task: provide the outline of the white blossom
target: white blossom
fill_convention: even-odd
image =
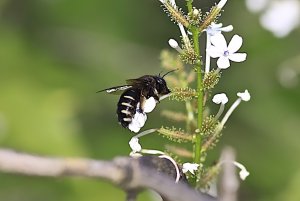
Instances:
[[[217,5],[218,8],[221,9],[224,7],[227,1],[228,0],[221,0]]]
[[[246,5],[248,9],[252,12],[259,12],[263,10],[268,4],[270,0],[246,0]]]
[[[250,92],[249,94],[248,90],[245,90],[245,92],[238,92],[237,95],[239,97],[244,101],[246,101],[246,102],[250,100],[251,99]]]
[[[236,161],[226,160],[223,161],[222,162],[221,160],[220,165],[223,165],[225,163],[231,163],[235,166],[240,169],[239,175],[240,177],[240,179],[245,180],[250,174],[251,173],[247,171],[246,167],[242,164]]]
[[[211,39],[212,46],[211,46],[207,49],[207,53],[213,58],[219,58],[217,62],[218,67],[221,69],[226,69],[230,66],[230,62],[229,60],[236,62],[241,62],[246,60],[247,53],[236,53],[240,48],[242,44],[243,40],[242,37],[238,36],[239,35],[234,35],[230,42],[228,46],[224,37],[222,34],[218,34],[211,37]]]
[[[251,97],[249,92],[247,91],[249,90],[245,90],[245,92],[238,92],[237,95],[239,97],[232,105],[224,116],[220,124],[220,127],[223,128],[223,127],[233,112],[238,106],[241,102],[242,101],[249,101]]]
[[[206,49],[209,49],[211,46],[211,37],[217,34],[221,34],[223,30],[223,32],[229,32],[233,30],[233,26],[231,25],[224,27],[222,27],[222,23],[217,24],[213,22],[208,26],[206,30],[205,30],[207,34],[206,45]],[[210,55],[208,54],[206,54],[205,67],[205,73],[208,73],[210,70]]]
[[[169,39],[169,41],[168,42],[171,47],[175,49],[179,47],[178,42],[174,39]]]
[[[248,9],[252,12],[257,13],[261,12],[260,21],[261,26],[270,31],[277,37],[284,37],[288,35],[291,31],[299,27],[300,23],[300,0],[246,0],[246,5]]]
[[[212,24],[207,27],[206,31],[209,36],[213,36],[217,34],[221,34],[221,32],[229,32],[233,30],[233,26],[231,25],[225,26],[227,27],[222,27],[222,23],[217,24],[213,22]]]
[[[129,144],[131,148],[134,153],[136,152],[140,152],[142,149],[141,145],[139,143],[139,139],[136,137],[132,137],[130,141],[129,140]]]
[[[215,116],[215,118],[217,121],[222,114],[224,110],[225,106],[225,105],[228,101],[228,98],[226,94],[224,93],[219,93],[221,94],[217,94],[213,97],[212,101],[217,104],[220,104],[220,107],[218,112]]]
[[[286,0],[282,1],[272,1],[269,6],[260,18],[260,22],[262,26],[266,29],[270,31],[277,37],[284,37],[288,35],[294,29],[299,26],[300,22],[300,4],[299,0]]]
[[[169,39],[169,41],[168,42],[171,47],[181,54],[183,53],[183,50],[179,47],[178,42],[174,39]]]
[[[194,171],[197,171],[199,166],[199,164],[193,163],[185,163],[184,162],[183,167],[182,169],[183,173],[189,172],[188,171],[192,174],[194,175],[195,174]]]
[[[150,98],[145,100],[143,107],[143,111],[146,113],[149,113],[153,111],[156,105],[156,99],[155,101],[154,97],[150,97]]]
[[[245,166],[238,162],[234,161],[233,164],[240,169],[239,175],[242,180],[245,180],[250,174],[245,167]]]
[[[145,113],[141,113],[137,111],[132,119],[132,120],[128,126],[128,128],[132,131],[136,133],[139,132],[139,131],[144,125],[147,119],[147,115]]]
[[[212,101],[217,104],[226,104],[228,102],[228,98],[225,93],[219,93],[221,94],[217,94],[213,97]]]

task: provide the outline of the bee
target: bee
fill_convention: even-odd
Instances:
[[[97,92],[101,92],[105,91],[110,94],[118,94],[118,92],[122,92],[117,105],[117,115],[119,124],[125,128],[127,128],[131,131],[137,133],[144,125],[147,119],[146,113],[150,113],[161,100],[170,95],[170,91],[164,78],[168,74],[176,70],[173,70],[168,72],[163,75],[145,75],[136,79],[132,79],[126,80],[126,85],[112,87]]]

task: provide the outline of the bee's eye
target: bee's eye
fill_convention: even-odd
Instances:
[[[162,80],[160,79],[157,80],[159,84],[163,84]]]

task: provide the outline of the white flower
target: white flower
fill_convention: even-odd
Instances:
[[[228,98],[225,93],[219,93],[221,94],[217,94],[213,97],[212,101],[217,104],[226,104],[228,102]]]
[[[132,120],[128,126],[128,128],[132,131],[136,133],[139,132],[139,131],[144,125],[147,119],[147,115],[145,113],[141,113],[137,111],[132,119]]]
[[[240,169],[239,175],[242,180],[245,180],[250,174],[247,170],[245,166],[240,163],[236,161],[229,160],[227,161],[222,161],[221,160],[220,165],[223,165],[225,163],[231,163],[235,166]]]
[[[169,39],[169,41],[168,42],[171,47],[175,49],[179,47],[178,44],[178,42],[174,39]]]
[[[242,169],[239,173],[241,179],[243,180],[247,179],[245,178],[248,177],[250,174],[245,168],[243,171]]]
[[[300,22],[300,4],[299,0],[285,0],[283,1],[272,1],[269,6],[263,14],[260,19],[260,22],[263,27],[268,30],[272,32],[277,37],[284,37],[288,35],[294,29],[299,26]]]
[[[212,101],[217,104],[220,104],[220,107],[218,112],[215,116],[216,121],[218,118],[219,120],[219,118],[222,114],[224,110],[225,106],[225,105],[228,101],[228,98],[226,94],[224,93],[219,93],[221,94],[217,94],[213,97]]]
[[[245,166],[238,162],[234,161],[233,164],[241,170],[239,173],[240,178],[243,180],[245,180],[250,174],[245,167]]]
[[[218,67],[221,69],[225,69],[229,67],[230,66],[230,62],[229,60],[237,62],[241,62],[246,60],[246,53],[236,53],[240,48],[243,42],[242,37],[238,36],[239,35],[234,35],[230,42],[228,46],[224,37],[222,34],[218,34],[211,37],[211,39],[212,46],[211,46],[205,51],[213,58],[219,58],[217,62]]]
[[[222,27],[222,23],[217,24],[213,22],[212,24],[207,27],[206,31],[208,35],[213,36],[217,34],[219,34],[223,31],[224,32],[229,32],[233,30],[233,26],[231,25],[225,26],[227,27]]]
[[[300,0],[246,0],[246,4],[249,10],[256,13],[261,12],[260,21],[261,26],[270,31],[277,37],[284,37],[288,35],[291,31],[297,28],[300,24]]]
[[[178,42],[174,39],[169,39],[168,43],[169,43],[170,46],[181,54],[183,53],[183,50],[179,47]]]
[[[143,108],[144,106],[143,110],[145,113],[149,113],[153,111],[156,105],[156,99],[155,101],[154,97],[150,97],[150,98],[145,100],[144,104]]]
[[[237,95],[239,97],[244,101],[246,101],[246,102],[250,100],[251,97],[249,92],[247,91],[249,90],[245,90],[245,92],[238,92]]]
[[[245,90],[245,92],[241,92],[237,93],[238,98],[239,97],[232,105],[224,116],[220,124],[220,127],[223,128],[223,127],[233,112],[238,106],[241,102],[242,101],[249,101],[251,97],[249,92],[247,91],[249,90]]]
[[[207,34],[206,44],[206,48],[209,49],[211,46],[211,37],[215,35],[220,34],[221,34],[223,30],[223,32],[229,32],[233,30],[233,26],[231,25],[224,27],[222,27],[222,23],[217,24],[213,22],[214,23],[211,23],[206,30]],[[210,70],[210,55],[208,54],[206,54],[205,72],[206,73],[208,73]]]
[[[246,5],[248,9],[252,12],[259,12],[263,10],[267,5],[269,2],[269,0],[246,0]]]
[[[218,8],[221,9],[223,8],[227,1],[228,0],[221,0],[217,5]]]
[[[192,174],[194,174],[194,171],[197,171],[199,166],[199,164],[191,163],[185,163],[184,162],[183,167],[182,169],[183,173],[189,172],[188,171]]]
[[[134,153],[136,152],[140,152],[142,149],[141,145],[139,143],[139,139],[137,137],[133,137],[129,142],[129,144],[131,148]]]

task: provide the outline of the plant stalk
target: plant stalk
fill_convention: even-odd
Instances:
[[[203,116],[203,90],[202,84],[203,86],[202,79],[202,65],[200,56],[199,37],[201,33],[196,27],[191,27],[191,31],[193,36],[194,50],[197,55],[198,55],[199,59],[200,60],[196,63],[195,67],[197,71],[197,96],[198,94],[197,101],[198,108],[197,121],[197,130],[200,131],[202,126]],[[200,132],[198,132],[197,134],[196,132],[196,137],[194,147],[194,163],[195,163],[199,164],[201,160],[201,145],[202,141]],[[192,0],[188,0],[187,3],[188,12],[192,12],[193,7],[192,4]]]

